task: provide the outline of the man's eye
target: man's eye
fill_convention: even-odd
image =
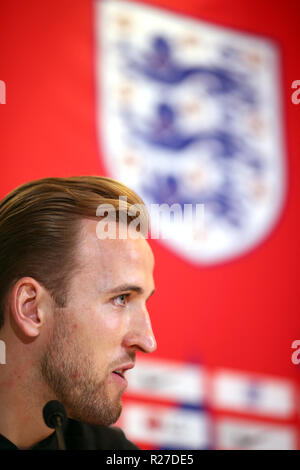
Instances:
[[[129,293],[125,294],[122,294],[118,296],[113,299],[117,306],[125,306],[126,304],[125,302],[130,295]],[[118,301],[120,298],[120,302]]]

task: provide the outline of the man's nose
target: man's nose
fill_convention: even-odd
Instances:
[[[156,339],[153,332],[150,318],[149,314],[146,308],[137,310],[130,318],[128,331],[124,339],[123,343],[125,347],[129,348],[133,348],[141,351],[147,353],[151,353],[155,351],[157,347]]]

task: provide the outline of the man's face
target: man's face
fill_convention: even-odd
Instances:
[[[54,310],[54,325],[51,336],[41,361],[41,371],[43,378],[54,393],[57,399],[63,402],[70,417],[94,424],[111,424],[117,420],[122,410],[121,397],[127,385],[125,368],[133,368],[136,350],[151,352],[157,348],[145,302],[154,290],[153,272],[154,260],[150,246],[144,238],[119,240],[99,240],[96,235],[97,221],[87,219],[83,221],[84,232],[80,245],[74,255],[82,262],[82,268],[72,279],[68,293],[68,304],[65,308]]]

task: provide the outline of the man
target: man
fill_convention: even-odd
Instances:
[[[137,237],[130,225],[134,217],[127,217],[128,236],[117,236],[120,232],[124,233],[124,213],[135,204],[142,204],[141,199],[127,187],[109,178],[92,176],[65,178],[47,178],[25,184],[8,194],[0,203],[0,338],[6,345],[6,364],[0,365],[0,449],[58,449],[55,433],[43,422],[42,409],[49,400],[59,400],[65,407],[68,419],[64,432],[67,449],[137,449],[135,445],[127,440],[123,432],[109,426],[119,418],[122,407],[121,398],[126,389],[128,370],[134,367],[136,351],[151,353],[157,348],[146,306],[147,300],[154,291],[153,271],[154,261],[151,249],[144,236]],[[116,214],[117,238],[99,237],[99,222],[98,209],[104,204],[110,204]],[[123,207],[118,203],[123,196]]]

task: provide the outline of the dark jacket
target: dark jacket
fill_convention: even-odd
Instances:
[[[101,426],[95,426],[68,419],[64,431],[65,442],[67,450],[138,450],[140,449],[127,439],[123,431],[117,427]],[[52,434],[42,441],[30,448],[30,450],[58,450],[56,435],[54,431]],[[0,434],[0,450],[18,450],[18,447]]]

